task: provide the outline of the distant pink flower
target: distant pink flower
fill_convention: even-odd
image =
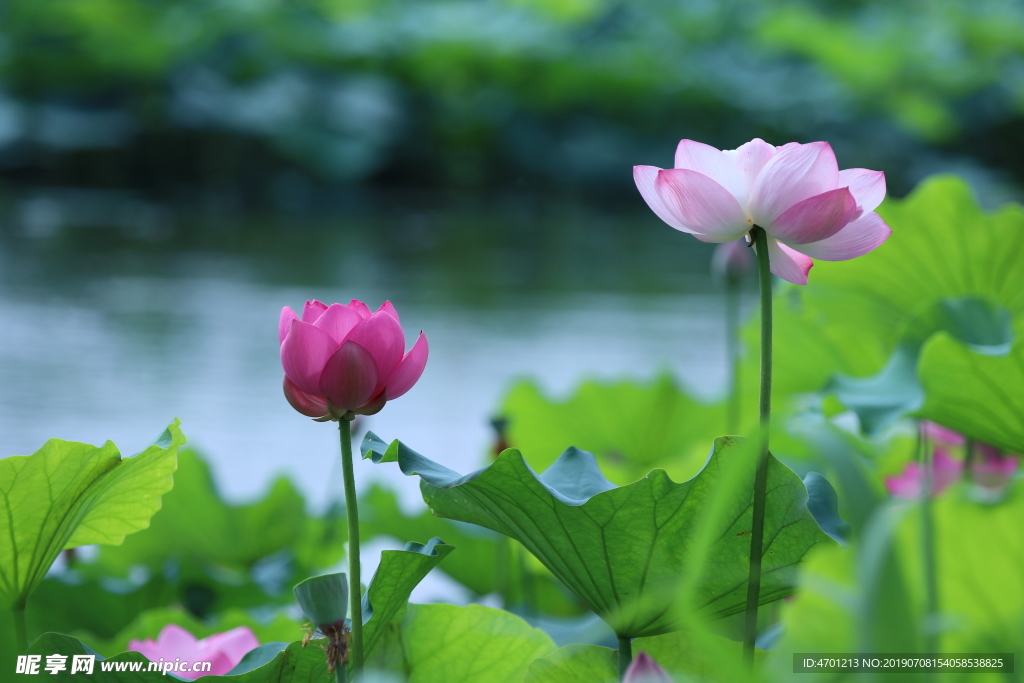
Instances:
[[[644,652],[640,651],[635,657],[626,671],[623,679],[623,683],[673,683],[672,679],[664,669],[652,658]]]
[[[998,489],[1004,487],[1012,478],[1020,465],[1020,458],[1016,455],[1005,455],[997,449],[987,444],[976,444],[978,458],[973,461],[971,469],[972,479],[978,485],[992,489]]]
[[[922,421],[921,426],[923,434],[934,442],[951,446],[963,446],[966,441],[965,437],[961,434],[955,431],[931,421]]]
[[[755,268],[755,259],[753,251],[743,239],[720,244],[716,247],[712,257],[711,265],[713,274],[720,280],[736,280]]]
[[[813,258],[834,261],[853,259],[877,248],[892,232],[874,211],[885,196],[884,173],[865,169],[839,170],[834,154],[828,142],[790,143],[777,148],[757,138],[733,150],[723,151],[689,139],[679,142],[672,170],[649,166],[634,166],[634,181],[647,204],[667,225],[708,242],[722,243],[738,240],[757,224],[767,232],[771,273],[796,284],[806,284]]]
[[[200,662],[211,662],[211,670],[207,672],[177,672],[180,677],[193,680],[205,675],[223,675],[235,667],[248,652],[259,646],[258,640],[248,627],[242,626],[198,640],[189,632],[175,624],[168,624],[160,633],[156,641],[149,639],[143,641],[135,640],[130,641],[128,650],[140,653],[152,662],[165,661],[173,662],[179,660],[190,665]]]
[[[934,452],[932,463],[932,470],[933,476],[932,487],[933,495],[937,495],[960,479],[964,463],[951,457],[945,448],[937,447]],[[885,483],[887,490],[893,495],[900,498],[918,498],[921,494],[924,482],[924,473],[918,462],[914,461],[908,463],[899,475],[887,477]]]
[[[322,420],[339,418],[349,412],[368,415],[379,412],[387,401],[397,398],[411,389],[423,372],[428,356],[428,342],[422,331],[412,348],[405,354],[405,336],[396,311],[390,302],[386,302],[374,313],[362,302],[354,300],[348,305],[334,303],[329,306],[319,301],[307,301],[300,318],[287,306],[282,310],[279,326],[280,353],[285,374],[284,393],[291,406],[302,414]]]

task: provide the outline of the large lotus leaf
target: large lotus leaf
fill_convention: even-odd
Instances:
[[[690,476],[699,469],[707,455],[707,445],[717,436],[726,432],[726,412],[722,404],[711,405],[698,401],[682,390],[670,376],[663,375],[649,383],[627,382],[608,383],[592,381],[585,382],[565,401],[556,401],[545,397],[534,383],[525,381],[514,385],[500,411],[509,421],[509,443],[530,456],[534,466],[545,468],[554,462],[555,456],[568,442],[595,455],[602,471],[613,482],[623,484],[639,480],[655,467],[663,469],[672,477],[681,479]]]
[[[807,287],[782,287],[775,297],[774,329],[775,395],[822,390],[837,376],[831,387],[859,413],[868,428],[880,428],[920,406],[918,381],[912,371],[920,346],[936,333],[946,332],[983,353],[1006,352],[1024,311],[1024,210],[1013,204],[989,214],[979,207],[965,181],[951,177],[935,177],[924,182],[904,201],[887,201],[878,211],[894,230],[889,240],[874,252],[852,261],[835,263],[817,262]],[[757,340],[756,320],[744,331],[750,352],[744,366],[746,378],[756,376]],[[891,368],[898,347],[909,352],[906,362]],[[859,383],[849,378],[872,378]]]
[[[660,469],[637,482],[617,488],[603,477],[592,455],[571,447],[539,478],[514,448],[504,451],[492,465],[464,477],[418,454],[396,440],[389,446],[371,433],[363,440],[362,453],[376,462],[398,462],[404,474],[419,474],[424,498],[436,515],[485,526],[518,540],[594,611],[603,617],[620,636],[637,637],[662,633],[675,629],[673,595],[702,534],[716,535],[707,556],[708,571],[701,574],[700,583],[687,589],[698,607],[715,616],[731,615],[744,609],[750,540],[753,460],[739,438],[719,437],[705,467],[690,481],[676,484]],[[812,547],[834,543],[818,526],[806,508],[807,492],[796,473],[770,458],[761,602],[769,602],[792,594],[798,563]],[[714,496],[726,496],[727,515],[708,517]],[[738,485],[726,488],[717,486],[727,472]]]
[[[386,660],[379,655],[367,662],[367,666],[391,670],[406,677],[408,683],[521,683],[531,663],[555,650],[555,644],[547,634],[512,613],[476,605],[462,606],[438,605],[411,605],[407,614],[390,637]]]
[[[938,335],[928,342],[922,352],[919,367],[921,380],[926,390],[926,400],[921,412],[923,416],[977,439],[1012,452],[1024,452],[1024,342],[1018,342],[1007,356],[992,356],[978,353],[947,335]]]
[[[100,447],[50,438],[39,451],[29,456],[13,456],[0,460],[0,603],[6,607],[23,604],[62,550],[88,544],[119,544],[128,535],[143,529],[160,506],[160,499],[173,485],[177,450],[184,440],[176,419],[155,443],[133,457],[123,458],[111,441]]]
[[[219,495],[208,465],[193,450],[183,450],[180,454],[174,489],[165,496],[162,508],[153,518],[150,529],[132,537],[119,547],[102,549],[99,565],[107,572],[122,573],[132,566],[141,564],[156,569],[162,568],[169,559],[180,561],[248,569],[261,559],[285,549],[296,550],[308,536],[315,537],[321,554],[314,566],[328,566],[339,561],[347,535],[344,521],[332,520],[328,527],[321,528],[318,520],[304,513],[305,501],[289,480],[282,478],[276,480],[263,498],[251,504],[229,505]]]
[[[458,553],[446,560],[442,571],[479,596],[502,592],[506,604],[523,604],[528,599],[524,595],[524,580],[532,581],[533,601],[544,606],[544,612],[551,615],[570,616],[579,614],[585,609],[542,565],[532,562],[527,565],[514,562],[510,552],[500,552],[499,543],[509,543],[502,535],[480,527],[437,517],[424,508],[420,513],[408,514],[401,509],[394,491],[373,485],[360,498],[360,521],[362,533],[367,537],[382,536],[424,538],[439,536],[458,549]],[[499,585],[497,569],[499,558],[506,563],[505,576],[511,579],[522,572],[530,572],[528,577],[518,576]]]

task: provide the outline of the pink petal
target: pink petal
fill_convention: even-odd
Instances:
[[[388,401],[397,398],[410,390],[422,375],[427,361],[429,350],[426,336],[421,331],[414,345],[386,380],[386,389]]]
[[[886,477],[885,481],[885,485],[890,494],[902,498],[916,498],[921,495],[922,485],[922,477],[920,472],[920,468],[917,462],[909,462],[905,467],[903,471],[898,475]]]
[[[302,321],[309,323],[313,323],[328,309],[327,305],[317,300],[307,301],[305,304],[302,315]]]
[[[838,187],[849,187],[859,207],[863,213],[874,211],[884,198],[886,191],[885,177],[883,172],[857,168],[858,169],[846,169],[839,172]]]
[[[952,446],[961,446],[965,444],[966,440],[962,434],[931,421],[922,421],[921,428],[925,436],[935,442]]]
[[[668,674],[656,661],[644,652],[640,651],[633,660],[623,676],[623,683],[673,683],[673,679]]]
[[[296,319],[298,317],[289,306],[286,306],[282,309],[279,321],[279,344],[284,342],[284,340],[290,328],[291,320]]]
[[[329,412],[324,399],[303,392],[286,376],[283,382],[284,387],[284,392],[286,399],[293,408],[301,414],[305,415],[312,418],[318,418],[326,416]]]
[[[339,345],[343,342],[354,327],[362,321],[360,315],[350,307],[335,303],[326,309],[314,324],[318,328],[326,332]]]
[[[878,214],[870,212],[849,223],[834,235],[822,240],[800,246],[800,251],[813,258],[828,261],[838,261],[847,260],[861,256],[873,250],[886,241],[891,233],[891,229],[884,223]]]
[[[785,280],[795,284],[802,285],[807,284],[808,274],[813,265],[813,261],[807,256],[788,247],[769,237],[768,242],[768,248],[770,268],[770,272]]]
[[[859,210],[850,189],[844,187],[822,193],[799,202],[785,211],[769,226],[765,226],[771,236],[784,241],[788,244],[805,244],[820,241],[834,235],[859,215]]]
[[[387,313],[393,317],[395,321],[400,323],[400,319],[398,314],[396,310],[390,301],[385,301],[380,308],[378,312],[382,311]]]
[[[758,138],[740,146],[735,152],[735,162],[738,169],[744,178],[747,189],[745,196],[749,197],[756,179],[764,166],[777,152],[775,147]]]
[[[963,467],[962,461],[951,458],[947,450],[941,447],[934,450],[932,465],[932,490],[934,495],[937,495],[956,482],[960,479]]]
[[[360,315],[361,319],[367,319],[371,314],[370,308],[364,303],[353,298],[348,306]]]
[[[652,210],[660,219],[671,227],[683,232],[692,233],[692,229],[678,220],[668,209],[655,186],[658,174],[662,169],[651,166],[634,166],[634,180],[641,195]]]
[[[386,312],[380,311],[361,322],[349,333],[348,339],[359,344],[371,354],[376,363],[377,379],[378,383],[373,392],[374,396],[383,389],[385,382],[403,356],[405,345],[404,333],[399,323]]]
[[[659,172],[655,184],[656,190],[670,213],[681,223],[690,227],[692,232],[727,241],[739,238],[749,230],[751,226],[737,200],[728,190],[711,178],[695,171],[684,169],[664,169]]]
[[[327,362],[320,379],[319,393],[327,397],[333,405],[342,410],[353,410],[361,406],[374,395],[378,379],[377,367],[370,352],[355,341],[346,340]]]
[[[749,192],[746,180],[738,168],[733,156],[706,144],[684,138],[678,145],[675,157],[675,168],[694,171],[710,178],[723,187],[743,205]]]
[[[333,340],[330,335],[313,325],[296,319],[291,321],[291,328],[281,346],[280,354],[285,374],[300,390],[310,394],[320,394],[320,377],[325,365],[338,348],[338,343]]]
[[[178,672],[179,675],[186,679],[195,680],[203,676],[218,675],[223,675],[230,671],[238,662],[232,663],[230,658],[224,653],[219,652],[204,656],[200,661],[209,661],[211,665],[209,672]]]
[[[838,167],[831,146],[824,142],[815,142],[803,145],[783,146],[763,167],[754,184],[748,209],[755,223],[763,227],[769,226],[785,211],[799,202],[838,187]]]
[[[139,652],[152,661],[156,661],[161,658],[172,661],[177,658],[187,661],[201,661],[200,650],[193,635],[176,624],[169,624],[163,628],[155,642],[148,639],[144,641],[131,640],[129,644],[129,651]]]
[[[246,654],[260,645],[259,641],[249,627],[240,626],[225,632],[214,634],[199,642],[199,646],[207,652],[211,654],[219,652],[225,654],[231,663],[228,670],[234,667]]]

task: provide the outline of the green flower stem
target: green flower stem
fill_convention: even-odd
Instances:
[[[924,432],[923,426],[919,426],[919,452],[923,477],[921,493],[922,519],[921,523],[922,537],[922,547],[926,596],[926,613],[924,633],[925,652],[938,652],[936,621],[939,607],[935,546],[935,532],[932,500],[934,487],[933,466],[930,446]]]
[[[338,663],[336,666],[334,671],[335,683],[348,683],[347,666],[343,663]]]
[[[744,639],[744,653],[749,662],[753,663],[760,589],[765,515],[770,417],[772,362],[772,299],[770,265],[768,252],[767,235],[763,228],[755,225],[751,232],[757,256],[760,297],[761,339],[759,414],[759,431],[757,459],[754,486],[748,587],[745,616]]]
[[[17,604],[12,609],[14,621],[16,638],[16,644],[19,652],[24,652],[28,647],[28,643],[27,630],[25,616],[25,604]]]
[[[341,441],[342,463],[349,536],[349,590],[351,623],[350,658],[354,680],[359,678],[363,668],[363,630],[361,606],[360,557],[359,527],[357,501],[354,478],[351,438],[351,422],[343,417],[339,422]]]
[[[624,678],[626,672],[632,660],[632,650],[631,639],[627,637],[618,636],[618,659],[620,680]]]
[[[739,277],[726,277],[724,294],[725,298],[726,338],[726,346],[730,385],[727,407],[727,432],[733,435],[738,434],[740,422],[740,372],[738,335],[739,331],[739,298],[741,281]]]

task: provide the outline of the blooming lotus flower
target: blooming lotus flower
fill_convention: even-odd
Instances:
[[[964,463],[951,457],[946,449],[942,447],[937,447],[932,458],[932,493],[936,496],[960,479]],[[887,477],[885,483],[887,490],[893,495],[900,498],[918,498],[921,494],[924,482],[924,472],[918,462],[910,461],[899,475]]]
[[[672,679],[664,669],[652,658],[642,651],[637,654],[624,674],[623,683],[672,683]]]
[[[152,662],[157,662],[162,659],[166,662],[174,662],[179,660],[190,665],[200,662],[211,662],[211,670],[206,672],[175,672],[181,677],[192,680],[208,675],[223,675],[235,667],[248,652],[259,646],[258,640],[248,627],[242,626],[198,640],[190,633],[178,625],[170,624],[163,628],[156,641],[150,639],[130,641],[128,650],[141,653]]]
[[[411,349],[405,353],[405,336],[396,311],[390,302],[386,302],[374,313],[363,303],[353,299],[349,305],[334,303],[329,306],[319,301],[307,301],[300,319],[289,306],[283,308],[279,325],[280,354],[285,374],[284,393],[290,404],[300,413],[320,420],[337,419],[354,414],[373,414],[381,410],[386,402],[399,397],[411,389],[423,372],[428,356],[428,342],[422,331]]]
[[[766,230],[771,273],[796,284],[806,284],[813,258],[834,261],[851,259],[872,251],[886,240],[892,232],[874,211],[885,196],[884,173],[865,169],[839,170],[832,148],[825,141],[806,144],[790,143],[778,148],[756,138],[734,150],[723,151],[692,140],[682,140],[677,149],[674,169],[662,169],[651,166],[634,166],[634,181],[647,204],[667,225],[708,242],[723,243],[743,238],[755,224]]]

